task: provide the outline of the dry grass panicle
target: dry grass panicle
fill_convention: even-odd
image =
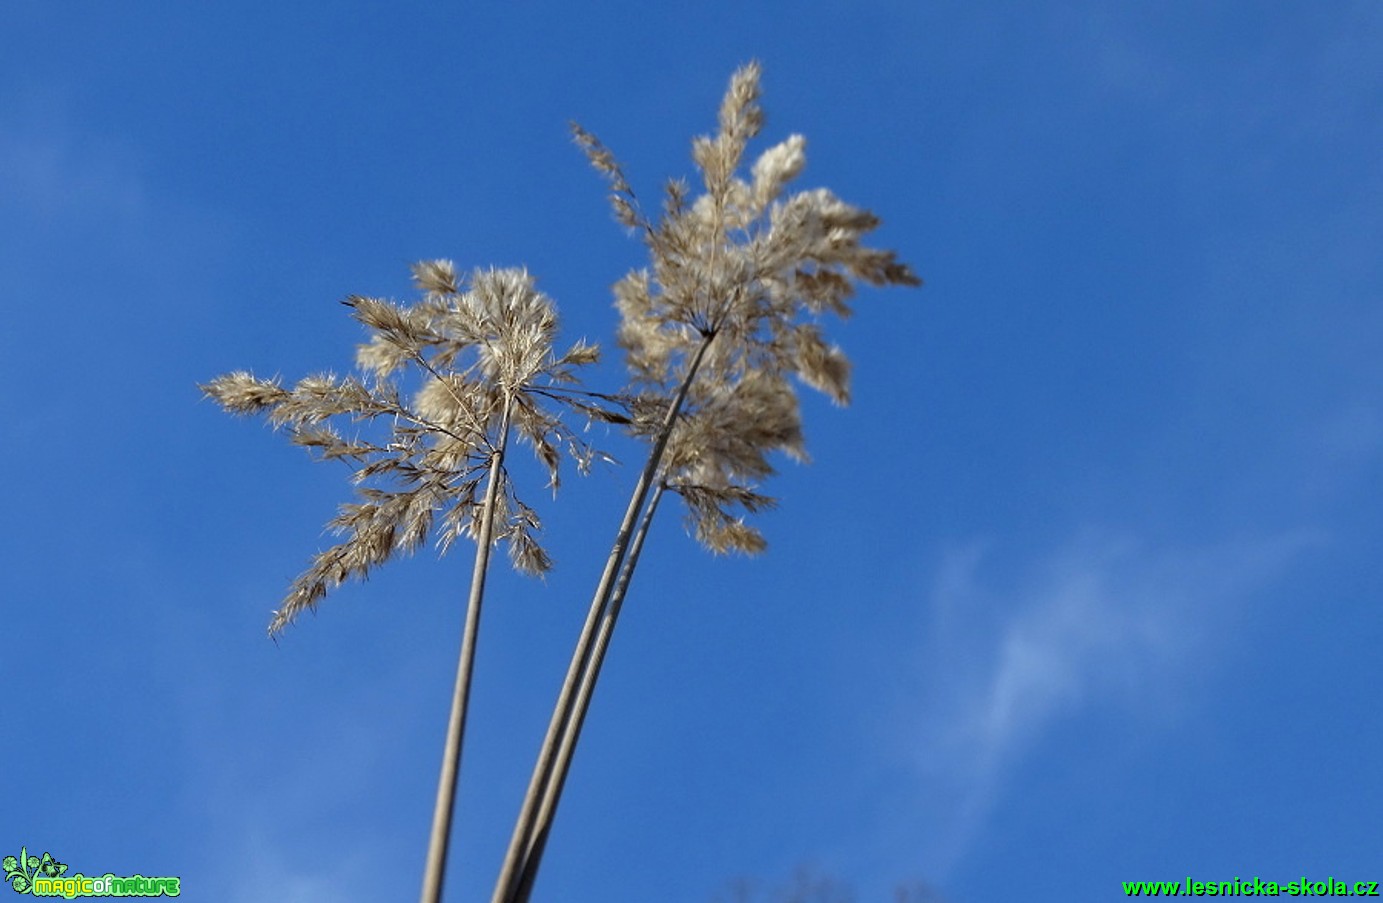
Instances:
[[[443,553],[461,536],[478,537],[479,485],[509,429],[533,449],[555,489],[562,459],[570,456],[584,472],[599,454],[562,420],[564,408],[620,420],[605,402],[571,390],[580,368],[598,360],[598,348],[582,341],[560,354],[553,350],[559,322],[552,301],[536,289],[532,276],[522,269],[476,270],[466,286],[449,260],[416,263],[412,273],[423,298],[409,305],[355,295],[344,302],[371,335],[355,354],[364,378],[326,373],[307,377],[290,389],[240,370],[216,378],[201,388],[231,414],[264,416],[322,459],[350,462],[357,499],[342,506],[327,527],[344,540],[317,555],[294,583],[269,624],[274,635],[348,579],[363,577],[398,553],[411,553],[433,534]],[[536,511],[520,499],[502,466],[498,474],[494,541],[507,541],[512,564],[523,572],[541,574],[552,564],[536,537],[542,526]]]
[[[841,348],[825,339],[823,316],[848,317],[856,284],[916,286],[921,280],[891,251],[868,247],[863,240],[880,222],[870,211],[847,204],[825,188],[788,192],[806,165],[806,140],[796,133],[764,151],[741,177],[746,149],[763,128],[759,65],[753,62],[734,73],[719,110],[717,133],[693,139],[691,154],[703,187],[695,198],[684,181],[670,180],[659,219],[646,219],[616,157],[592,133],[574,125],[575,137],[595,168],[610,180],[615,218],[639,231],[650,252],[649,266],[628,273],[613,289],[620,320],[618,335],[633,381],[633,432],[656,442],[661,422],[684,384],[688,384],[659,474],[660,484],[683,496],[696,537],[713,550],[761,551],[764,540],[730,512],[746,497],[763,507],[754,483],[773,473],[764,456],[775,449],[804,459],[797,398],[786,379],[791,376],[842,405],[850,401],[850,361]]]

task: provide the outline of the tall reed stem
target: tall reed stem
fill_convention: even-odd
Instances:
[[[601,619],[594,646],[581,679],[573,709],[563,733],[558,755],[537,815],[532,834],[533,840],[524,862],[514,903],[526,903],[531,893],[550,832],[551,826],[589,706],[594,687],[598,680],[609,643],[654,516],[666,488],[665,483],[659,482],[654,488],[634,535],[625,561],[607,607]]]
[[[498,443],[491,453],[472,576],[432,825],[420,899],[421,903],[440,903],[445,873],[457,786],[462,756],[463,740],[485,582],[493,541],[494,513],[501,488],[499,480],[508,439],[513,395],[506,393]]]
[[[513,903],[527,853],[533,846],[534,827],[570,716],[578,682],[585,671],[600,620],[611,597],[617,577],[629,547],[636,523],[653,485],[669,437],[715,332],[707,332],[687,366],[687,371],[665,416],[632,496],[594,596],[565,677],[520,811],[492,898],[492,903]]]

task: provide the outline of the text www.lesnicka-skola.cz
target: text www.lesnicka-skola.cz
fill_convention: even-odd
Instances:
[[[1231,881],[1197,881],[1188,876],[1182,881],[1127,881],[1122,884],[1125,896],[1248,896],[1339,897],[1346,896],[1379,897],[1379,881],[1362,881],[1350,882],[1331,877],[1323,880],[1311,880],[1304,876],[1296,880],[1285,882],[1265,881],[1256,877],[1251,880],[1236,877]]]

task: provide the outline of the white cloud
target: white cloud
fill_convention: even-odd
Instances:
[[[336,857],[331,861],[293,862],[284,854],[285,844],[271,842],[267,833],[256,831],[249,834],[237,855],[226,857],[241,864],[225,881],[217,895],[234,903],[260,903],[271,900],[287,903],[351,903],[373,898],[366,879],[371,861],[364,850]]]
[[[160,185],[157,149],[141,145],[138,134],[97,129],[82,121],[62,91],[35,89],[15,97],[0,96],[0,243],[13,253],[0,258],[0,276],[12,290],[51,293],[50,304],[67,307],[97,293],[97,286],[109,291],[109,273],[134,273],[145,287],[141,304],[172,295],[185,305],[187,288],[196,276],[206,279],[208,263],[222,259],[228,226],[222,215]],[[95,272],[106,278],[91,283]]]
[[[17,236],[50,241],[54,234],[68,234],[76,223],[98,226],[105,235],[124,235],[146,222],[149,212],[149,200],[135,145],[123,137],[98,133],[79,124],[70,113],[70,102],[60,91],[36,90],[7,99],[4,115],[0,115],[0,171],[6,175],[0,186],[0,206],[9,221],[23,226],[14,230]]]
[[[994,558],[979,544],[950,552],[943,563],[931,597],[933,617],[926,659],[930,664],[922,710],[908,713],[920,727],[917,762],[935,821],[928,861],[943,872],[958,861],[988,817],[1012,768],[1065,718],[1090,710],[1107,711],[1154,723],[1183,709],[1187,684],[1223,657],[1196,654],[1242,616],[1255,591],[1284,570],[1317,536],[1305,533],[1238,541],[1200,549],[1157,548],[1129,539],[1111,539],[1090,533],[1018,572],[1009,584],[995,589],[985,582]]]

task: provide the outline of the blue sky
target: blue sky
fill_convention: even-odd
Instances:
[[[78,4],[19,1],[0,10],[0,288],[12,313],[0,333],[9,493],[3,516],[4,854],[42,848],[86,873],[180,874],[189,901],[405,901],[417,894],[470,558],[423,553],[338,592],[274,646],[263,627],[346,491],[345,468],[317,464],[257,423],[233,420],[199,397],[196,384],[237,367],[288,377],[349,365],[360,330],[337,301],[352,293],[409,298],[408,263],[447,256],[463,267],[526,265],[560,306],[566,336],[613,344],[609,285],[642,258],[603,205],[603,185],[566,136],[572,118],[602,136],[646,196],[668,175],[690,174],[688,138],[709,129],[729,72],[752,57],[765,64],[766,145],[803,132],[810,161],[799,185],[823,185],[885,218],[878,236],[928,279],[924,290],[864,293],[855,318],[831,331],[857,364],[853,407],[806,399],[810,467],[783,463],[763,559],[715,559],[693,546],[670,507],[656,527],[615,640],[539,884],[538,900],[703,903],[745,875],[767,891],[805,863],[880,901],[900,882],[926,881],[952,901],[1114,899],[1122,879],[1380,878],[1378,848],[1383,487],[1383,62],[1383,8],[1371,2],[704,4]],[[633,477],[639,450],[614,435],[606,443],[626,464],[568,484],[542,506],[557,570],[544,584],[495,570],[485,613],[448,900],[482,899],[493,879],[560,674]],[[594,378],[615,389],[622,376],[614,353]]]

